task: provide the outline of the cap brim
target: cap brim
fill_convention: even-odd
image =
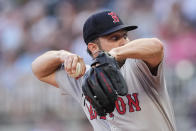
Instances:
[[[134,30],[138,28],[137,26],[130,26],[124,25],[121,25],[117,26],[99,35],[100,36],[108,35],[115,32],[120,30],[124,30],[129,31]]]

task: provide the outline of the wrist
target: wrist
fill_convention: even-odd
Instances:
[[[67,56],[71,54],[71,53],[64,50],[59,50],[57,53],[57,58],[61,63],[65,63],[64,62]]]
[[[109,51],[110,56],[111,54],[118,62],[121,58],[120,59],[119,49],[117,48],[113,48],[113,49]]]

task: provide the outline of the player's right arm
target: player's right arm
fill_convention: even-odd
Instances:
[[[52,85],[56,87],[58,87],[58,85],[55,79],[55,73],[58,68],[64,63],[65,70],[69,75],[75,72],[76,70],[76,66],[78,62],[80,62],[82,66],[83,70],[82,75],[81,73],[80,78],[85,72],[85,65],[83,59],[78,56],[78,55],[70,53],[70,52],[63,50],[59,50],[61,51],[49,51],[36,58],[32,63],[32,70],[34,74],[39,80],[47,83]]]

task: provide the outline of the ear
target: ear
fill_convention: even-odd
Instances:
[[[88,49],[90,50],[92,54],[94,54],[99,51],[99,48],[97,44],[93,43],[89,42],[91,43],[88,43]]]

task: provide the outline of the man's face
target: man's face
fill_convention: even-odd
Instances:
[[[129,43],[129,40],[127,36],[127,31],[121,30],[122,31],[118,31],[111,34],[105,36],[99,37],[100,45],[102,49],[103,50],[107,52],[109,52],[111,49],[125,45],[128,41]]]

